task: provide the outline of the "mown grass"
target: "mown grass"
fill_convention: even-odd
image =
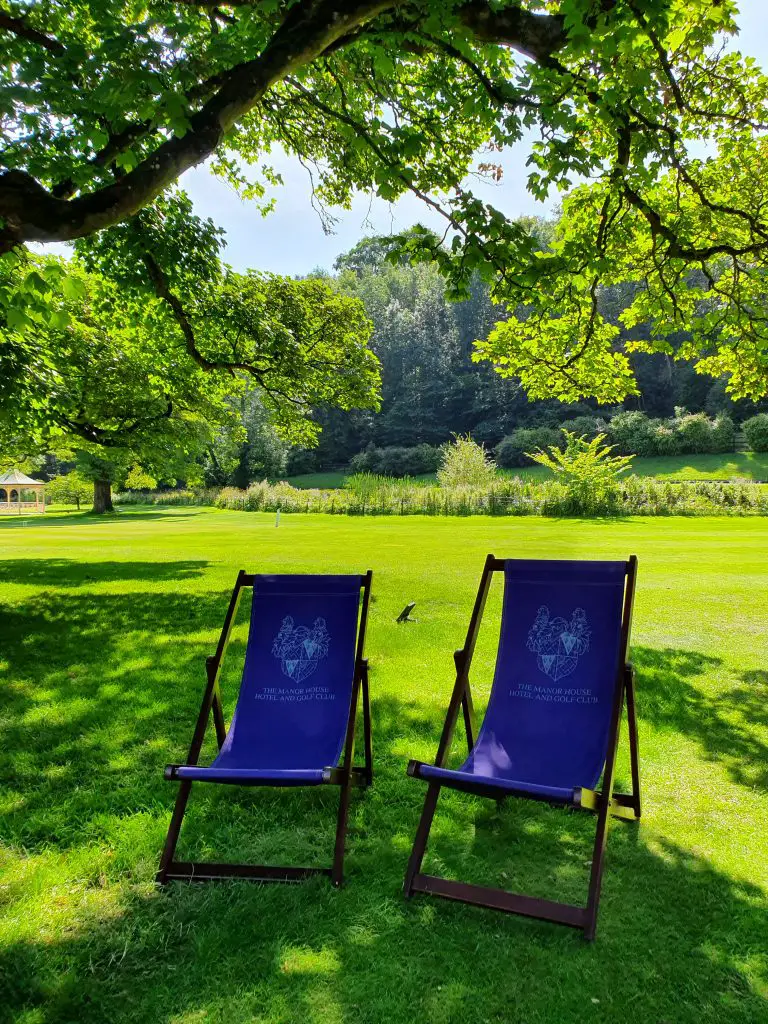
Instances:
[[[633,461],[632,470],[639,475],[671,480],[685,480],[708,479],[712,480],[737,479],[760,481],[768,481],[768,453],[748,452],[737,453],[637,458]]]
[[[723,480],[740,479],[752,481],[768,481],[768,453],[743,452],[738,453],[679,456],[663,456],[634,459],[631,469],[636,475],[649,476],[670,480]],[[348,475],[345,471],[335,471],[299,475],[287,478],[289,483],[299,488],[332,488],[343,487]],[[503,476],[519,476],[525,479],[546,479],[552,476],[551,471],[542,466],[529,466],[517,469],[499,470]],[[435,474],[418,476],[414,479],[426,482],[435,482]]]
[[[0,523],[0,719],[1,821],[0,1019],[20,1024],[103,1024],[107,1022],[310,1024],[432,1024],[644,1021],[717,1024],[768,1020],[768,649],[765,630],[768,524],[760,519],[582,521],[285,516],[277,530],[272,515],[152,508],[101,519],[72,515]],[[461,645],[483,558],[489,550],[501,555],[641,558],[632,658],[637,665],[645,814],[640,827],[615,823],[610,838],[598,940],[590,947],[570,930],[423,898],[404,903],[399,889],[424,790],[405,775],[406,759],[433,756],[452,680],[452,651]],[[162,780],[163,765],[184,757],[204,681],[203,659],[213,648],[237,568],[258,571],[375,571],[369,642],[374,720],[375,784],[353,804],[345,889],[334,892],[324,879],[284,888],[237,883],[155,890],[153,879],[176,788]],[[503,809],[456,793],[442,797],[426,866],[450,875],[573,900],[584,897],[591,822],[578,814],[509,800]],[[199,786],[191,803],[179,854],[220,859],[328,863],[336,802],[331,791],[273,792]],[[499,612],[498,590],[490,600],[472,677],[478,705],[487,698]],[[247,609],[241,611],[223,687],[231,713],[244,646]],[[408,600],[416,600],[416,623],[398,627],[394,618]]]
[[[344,486],[349,474],[347,471],[328,471],[302,474],[287,477],[287,481],[295,487],[312,489],[313,488],[340,488]]]

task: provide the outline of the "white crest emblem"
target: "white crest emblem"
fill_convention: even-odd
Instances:
[[[563,617],[550,618],[549,607],[543,606],[538,609],[536,619],[528,634],[527,641],[528,649],[537,653],[537,667],[552,680],[556,681],[572,673],[578,664],[579,657],[586,653],[589,648],[590,633],[585,612],[580,607],[574,610],[569,624]]]
[[[298,683],[310,676],[316,669],[320,660],[326,657],[329,649],[330,637],[327,631],[325,619],[319,617],[315,619],[311,630],[305,626],[296,626],[291,616],[286,616],[283,620],[281,627],[274,639],[272,647],[272,654],[281,661],[282,673]]]

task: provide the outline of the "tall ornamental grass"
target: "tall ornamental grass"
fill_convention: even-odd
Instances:
[[[115,496],[115,504],[196,505],[243,511],[361,515],[467,515],[581,517],[643,515],[768,515],[768,486],[746,482],[690,481],[678,483],[635,476],[617,480],[615,486],[602,490],[598,499],[587,490],[556,480],[536,481],[497,477],[485,486],[443,486],[358,473],[343,489],[298,489],[286,483],[256,482],[246,490],[228,487],[220,490],[187,490],[156,492],[132,492]]]
[[[441,464],[437,472],[437,478],[440,485],[445,488],[458,487],[485,488],[491,485],[497,469],[496,465],[488,455],[484,447],[476,442],[468,435],[455,435],[454,441],[443,446]]]

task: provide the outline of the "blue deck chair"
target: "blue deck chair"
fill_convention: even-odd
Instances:
[[[372,758],[368,666],[363,654],[372,575],[250,575],[239,572],[215,655],[206,659],[207,684],[186,764],[167,766],[164,778],[181,783],[157,876],[160,885],[173,880],[202,881],[226,878],[243,878],[261,881],[296,881],[317,873],[330,875],[334,887],[342,884],[346,833],[351,787],[372,784]],[[173,859],[193,781],[236,785],[281,787],[335,785],[340,787],[334,859],[331,868],[312,868],[178,862]],[[251,621],[239,696],[228,732],[225,725],[219,682],[222,663],[241,595],[245,587],[253,587]],[[197,764],[210,718],[214,721],[219,753],[210,767]],[[354,766],[355,724],[361,694],[365,753],[365,766]]]
[[[594,939],[608,826],[611,815],[635,821],[640,815],[638,748],[633,671],[627,660],[637,563],[633,555],[627,562],[502,560],[487,556],[464,647],[455,653],[456,679],[434,765],[411,760],[407,773],[429,784],[405,880],[405,897],[421,892],[582,928],[586,939]],[[421,867],[441,786],[502,800],[512,795],[597,812],[597,825],[587,903],[582,907],[421,874]],[[492,574],[504,572],[504,593],[500,636],[494,680],[483,724],[477,733],[468,675]],[[632,794],[614,793],[615,763],[625,697],[629,724]],[[465,724],[469,755],[458,771],[444,767],[460,710]]]

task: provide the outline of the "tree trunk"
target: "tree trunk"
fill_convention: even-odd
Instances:
[[[93,507],[92,511],[97,514],[110,513],[114,511],[111,495],[111,482],[108,480],[94,480],[94,494]]]

